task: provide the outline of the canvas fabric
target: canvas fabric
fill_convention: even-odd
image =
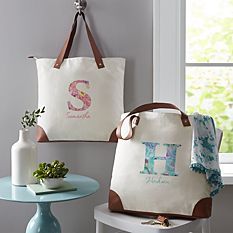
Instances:
[[[129,211],[174,214],[184,216],[192,216],[193,210],[196,204],[202,199],[210,197],[210,187],[206,180],[205,175],[191,171],[190,167],[191,157],[193,131],[192,120],[190,118],[191,126],[185,128],[182,124],[180,114],[172,112],[143,112],[139,114],[140,120],[139,124],[136,126],[134,134],[132,138],[128,140],[119,139],[116,150],[110,189],[118,195],[122,203],[124,210]],[[123,124],[123,131],[127,131],[127,124]]]
[[[39,107],[45,106],[45,112],[38,120],[38,126],[42,128],[50,141],[108,141],[111,134],[119,121],[121,115],[124,111],[123,104],[124,72],[125,68],[125,59],[121,58],[103,58],[105,68],[98,69],[94,58],[80,57],[65,59],[59,69],[54,68],[55,59],[40,58],[36,60],[38,75],[38,103]]]

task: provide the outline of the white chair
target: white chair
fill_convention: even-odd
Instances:
[[[148,221],[148,218],[137,217],[119,213],[111,212],[108,208],[108,203],[106,203],[95,207],[94,212],[94,217],[96,221],[96,233],[104,233],[104,225],[107,225],[122,231],[133,233],[191,233],[189,232],[196,233],[210,233],[210,226],[209,219],[185,220],[173,219],[169,219],[170,227],[165,227],[158,225],[144,225],[140,223]],[[217,129],[217,134],[218,148],[220,148],[222,137],[223,134],[221,130]]]
[[[106,203],[95,207],[94,212],[94,217],[96,221],[96,233],[104,233],[104,225],[110,226],[119,230],[134,233],[181,233],[186,232],[184,233],[195,232],[210,233],[209,228],[209,219],[200,219],[189,221],[191,220],[175,220],[169,219],[170,226],[165,228],[165,227],[158,225],[142,225],[141,222],[148,221],[148,218],[137,217],[119,213],[114,213],[108,210],[108,203]]]

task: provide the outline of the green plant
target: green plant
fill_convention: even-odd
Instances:
[[[34,127],[37,122],[37,118],[41,116],[41,114],[45,112],[45,105],[42,109],[38,109],[33,111],[33,112],[30,113],[30,112],[26,110],[25,113],[25,114],[22,118],[22,119],[21,123],[23,128],[25,129],[33,126]]]
[[[65,163],[64,162],[60,162],[57,160],[56,160],[51,163],[52,164],[48,163],[40,163],[38,168],[37,170],[33,172],[33,176],[37,178],[38,180],[42,180],[48,178],[64,178],[67,173],[68,173],[69,169],[65,167]]]
[[[186,109],[188,114],[192,114],[194,112],[200,112],[198,113],[209,115],[213,117],[215,122],[215,126],[223,131],[223,140],[221,146],[220,152],[225,153],[233,153],[233,146],[232,142],[233,134],[233,97],[232,93],[233,87],[233,82],[232,77],[233,69],[228,67],[227,71],[222,68],[217,68],[211,70],[206,68],[204,69],[188,70],[188,73],[186,81],[187,91],[187,104]],[[221,75],[218,74],[221,73]]]
[[[232,41],[233,29],[233,14],[227,13],[233,11],[233,0],[224,1],[214,1],[208,0],[204,1],[198,0],[196,1],[187,1],[187,8],[191,14],[187,13],[187,32],[186,36],[187,40],[187,51],[186,55],[188,63],[196,63],[197,67],[194,66],[186,68],[186,84],[187,96],[186,100],[187,106],[186,110],[190,114],[197,111],[202,114],[210,115],[214,118],[216,126],[217,127],[223,130],[223,140],[221,146],[220,152],[225,153],[233,153],[233,78],[233,67],[229,64],[233,62],[233,45]],[[212,63],[228,63],[230,66],[216,66]],[[204,63],[211,64],[214,66],[208,66],[198,67],[198,63]],[[210,14],[206,14],[208,10]],[[193,15],[190,19],[188,18]]]

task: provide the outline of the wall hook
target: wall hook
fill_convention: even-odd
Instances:
[[[87,6],[87,1],[85,0],[76,0],[74,3],[74,4],[80,15],[81,15],[81,14]]]

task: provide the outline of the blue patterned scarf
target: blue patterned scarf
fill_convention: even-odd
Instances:
[[[216,195],[223,186],[221,175],[221,171],[219,166],[218,149],[216,138],[216,134],[214,122],[212,118],[208,116],[201,115],[197,113],[193,113],[193,144],[192,149],[191,162],[190,167],[193,171],[205,174],[207,180],[211,187],[211,191],[210,196]]]

